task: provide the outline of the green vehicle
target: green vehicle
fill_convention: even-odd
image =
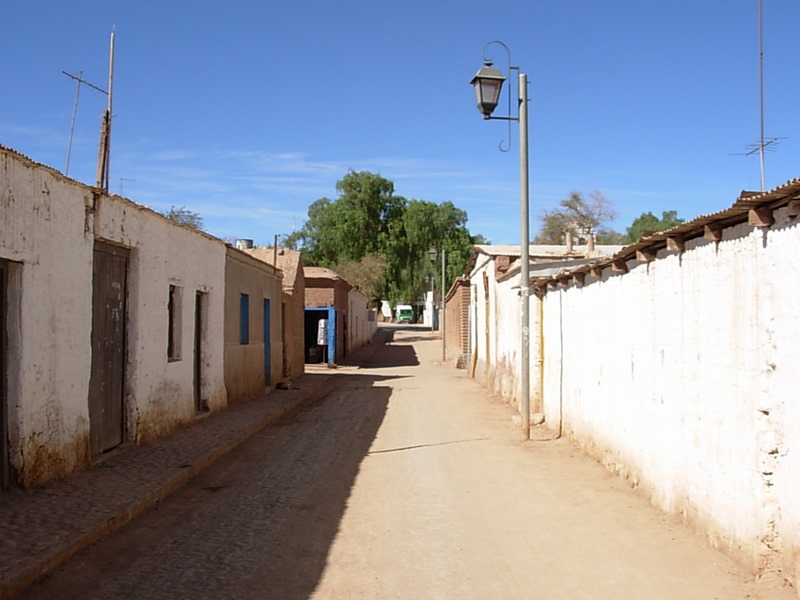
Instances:
[[[411,305],[398,305],[396,308],[396,315],[395,322],[399,324],[409,324],[414,322],[413,310]]]

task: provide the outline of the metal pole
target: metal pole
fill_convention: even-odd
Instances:
[[[763,1],[759,0],[759,4],[758,8],[759,14],[759,68],[760,90],[760,136],[759,149],[760,159],[761,181],[761,191],[765,192],[765,164],[764,155],[765,149],[764,126],[764,87],[763,64],[764,55],[763,48]]]
[[[442,279],[441,308],[441,315],[440,319],[441,321],[442,343],[442,363],[446,362],[446,306],[445,302],[446,286],[445,288],[446,280],[446,252],[444,248],[442,250],[442,271],[441,275]]]
[[[431,283],[431,309],[430,313],[431,325],[431,332],[435,331],[435,275],[430,275]]]
[[[529,341],[529,296],[530,292],[529,275],[529,211],[528,132],[527,78],[525,74],[520,73],[518,77],[520,146],[520,184],[521,266],[520,276],[521,326],[521,389],[520,398],[523,435],[523,439],[530,440],[530,380]]]

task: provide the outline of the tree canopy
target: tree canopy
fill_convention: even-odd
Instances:
[[[173,205],[169,210],[160,213],[165,217],[173,221],[187,226],[194,229],[203,231],[203,218],[199,213],[192,211],[183,206],[177,207]]]
[[[466,226],[467,213],[448,202],[437,204],[422,200],[410,200],[394,194],[394,184],[376,173],[350,170],[335,186],[340,196],[335,200],[320,198],[309,207],[307,220],[301,229],[289,236],[287,245],[301,248],[305,264],[332,268],[362,289],[373,300],[387,299],[393,302],[412,302],[420,299],[424,291],[430,289],[430,277],[435,276],[439,288],[441,251],[446,251],[446,284],[464,273],[472,244],[484,242],[483,237],[471,235]],[[432,264],[428,256],[429,248],[435,248],[439,254],[437,264]]]
[[[576,244],[586,244],[589,236],[594,234],[596,242],[608,244],[619,243],[621,235],[609,228],[608,224],[615,218],[616,214],[610,202],[601,192],[597,190],[591,193],[588,201],[584,199],[582,193],[577,191],[571,192],[568,198],[561,200],[559,207],[551,210],[545,210],[540,218],[542,222],[541,229],[534,239],[534,243],[541,244],[565,244],[567,232],[571,232]]]
[[[631,225],[627,228],[625,235],[622,242],[628,244],[637,242],[644,235],[659,231],[663,231],[684,223],[684,219],[677,217],[677,211],[663,211],[660,219],[651,212],[643,213],[633,221]]]

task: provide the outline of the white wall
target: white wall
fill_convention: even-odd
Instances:
[[[48,171],[0,148],[0,257],[12,261],[8,329],[8,405],[10,461],[24,482],[36,483],[77,469],[89,461],[88,392],[91,361],[90,351],[93,237],[85,232],[84,203],[91,200],[90,190],[68,180],[57,178]]]
[[[479,254],[477,263],[470,275],[471,294],[470,299],[470,313],[474,318],[471,324],[472,346],[474,369],[473,375],[476,380],[491,389],[494,371],[496,344],[496,307],[494,289],[495,268],[494,261],[489,257]]]
[[[656,506],[679,515],[707,534],[712,543],[725,548],[755,568],[765,568],[777,561],[796,579],[800,554],[800,446],[795,430],[800,414],[795,377],[800,329],[796,298],[800,289],[800,272],[794,259],[800,237],[800,228],[782,211],[776,212],[776,224],[766,232],[744,224],[725,230],[719,244],[699,238],[687,243],[683,254],[661,252],[653,263],[629,262],[630,273],[614,274],[607,268],[600,279],[587,276],[585,285],[549,290],[544,300],[546,385],[544,403],[547,422],[648,493]]]
[[[207,291],[206,339],[203,345],[203,395],[212,411],[224,407],[226,399],[222,369],[223,346],[222,324],[225,244],[206,235],[176,225],[149,210],[117,197],[94,200],[93,189],[75,182],[12,151],[0,147],[0,258],[11,261],[10,268],[7,371],[10,460],[22,485],[34,485],[87,467],[90,459],[88,395],[91,370],[92,268],[94,242],[96,237],[129,248],[127,313],[126,414],[126,439],[137,442],[157,437],[194,418],[192,359],[195,291]],[[181,286],[184,292],[181,310],[183,356],[180,361],[167,362],[167,306],[170,284]]]
[[[368,309],[368,298],[356,289],[351,289],[348,293],[348,346],[350,353],[354,352],[370,342],[377,329],[377,318],[375,312]]]
[[[223,368],[224,342],[223,327],[225,248],[222,242],[172,222],[149,210],[118,197],[112,197],[101,200],[96,216],[96,236],[131,248],[128,288],[128,349],[126,399],[129,440],[140,442],[154,439],[195,418],[193,387],[194,308],[196,291],[206,293],[207,312],[204,321],[205,338],[202,347],[202,387],[201,396],[211,412],[226,407]],[[181,289],[181,358],[175,361],[167,361],[167,307],[170,284]]]

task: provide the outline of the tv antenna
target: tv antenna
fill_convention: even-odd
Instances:
[[[126,181],[133,182],[137,181],[135,180],[137,179],[120,177],[119,180],[119,196],[123,196],[124,192],[123,190],[124,182]]]
[[[108,95],[107,91],[83,79],[83,71],[79,71],[77,76],[62,70],[61,72],[65,75],[76,81],[76,91],[72,115],[69,135],[68,148],[66,160],[65,175],[68,175],[75,124],[81,84],[86,85],[104,94]]]
[[[765,151],[775,151],[778,140],[783,139],[778,137],[766,139],[764,132],[764,70],[763,66],[764,62],[763,37],[763,0],[759,0],[758,8],[759,38],[759,89],[760,111],[760,139],[758,143],[748,146],[748,152],[744,153],[747,157],[759,153],[760,163],[761,191],[766,191],[765,182]]]
[[[109,169],[112,102],[114,47],[114,38],[115,34],[112,28],[110,39],[109,62],[108,91],[107,91],[83,79],[81,70],[77,76],[62,70],[64,74],[77,81],[76,99],[74,105],[72,122],[68,147],[67,167],[68,172],[75,118],[81,83],[106,94],[108,100],[107,107],[103,114],[101,126],[100,143],[96,186],[108,192],[109,188]]]

